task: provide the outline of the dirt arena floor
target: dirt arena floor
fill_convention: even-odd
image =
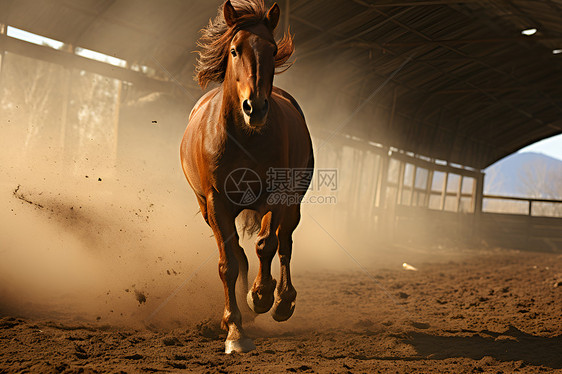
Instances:
[[[257,348],[253,353],[228,355],[222,354],[225,334],[219,329],[217,319],[202,319],[198,322],[172,328],[130,327],[108,324],[102,320],[80,319],[69,310],[44,317],[24,317],[4,314],[0,320],[0,372],[74,373],[115,372],[219,372],[223,373],[266,372],[352,373],[359,372],[438,372],[463,373],[562,372],[562,254],[529,253],[504,250],[464,251],[459,260],[420,263],[417,270],[371,268],[334,272],[301,272],[293,277],[299,292],[296,312],[290,323],[276,324],[267,315],[259,316],[254,323],[247,323],[247,331],[255,340]]]
[[[41,166],[26,175],[16,168],[1,170],[5,176],[0,186],[0,373],[107,373],[177,372],[244,373],[249,372],[388,373],[436,372],[465,373],[562,372],[562,254],[525,252],[487,247],[485,243],[474,248],[459,248],[452,245],[373,245],[377,233],[354,232],[339,212],[333,216],[307,206],[295,235],[292,266],[293,282],[298,292],[295,314],[288,322],[277,323],[267,314],[244,322],[248,334],[254,338],[257,349],[249,354],[224,355],[225,333],[218,328],[224,304],[222,285],[218,277],[216,243],[197,211],[194,200],[179,172],[177,181],[145,180],[141,183],[92,171],[71,179]],[[256,258],[249,239],[242,243],[250,259],[250,280],[256,275]],[[404,261],[416,267],[417,271],[403,269]]]

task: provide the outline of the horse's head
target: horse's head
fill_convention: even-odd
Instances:
[[[247,125],[255,129],[261,128],[266,122],[269,109],[269,101],[272,90],[276,61],[277,47],[273,35],[273,31],[277,25],[280,14],[279,6],[275,3],[268,11],[264,21],[240,29],[233,37],[230,44],[226,75],[230,78],[236,90],[241,112]],[[231,3],[227,1],[223,8],[224,18],[228,27],[235,27],[239,16]]]

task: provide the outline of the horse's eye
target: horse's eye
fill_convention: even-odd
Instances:
[[[237,53],[235,49],[233,47],[230,52],[233,57],[236,57],[237,55]]]

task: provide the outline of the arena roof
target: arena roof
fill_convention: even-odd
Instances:
[[[356,136],[432,158],[481,169],[527,145],[562,132],[562,0],[411,0],[334,0],[330,1],[278,0],[284,14],[283,25],[290,24],[292,33],[296,35],[297,65],[322,67],[308,70],[312,83],[321,77],[319,72],[337,68],[341,83],[341,94],[367,106],[385,121],[362,121],[355,130]],[[140,65],[154,69],[155,79],[172,81],[189,89],[195,88],[192,78],[198,32],[215,14],[220,1],[180,0],[157,1],[143,0],[3,0],[0,4],[0,23],[58,40],[70,45],[104,53],[127,61],[129,66]],[[0,49],[7,49],[6,36],[1,35]]]

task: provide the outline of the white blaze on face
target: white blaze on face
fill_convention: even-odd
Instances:
[[[240,101],[240,109],[243,115],[246,125],[250,125],[250,118],[243,109],[243,105],[244,101],[250,98],[251,90],[250,86],[246,85],[245,87],[241,85],[241,82],[237,82]]]

